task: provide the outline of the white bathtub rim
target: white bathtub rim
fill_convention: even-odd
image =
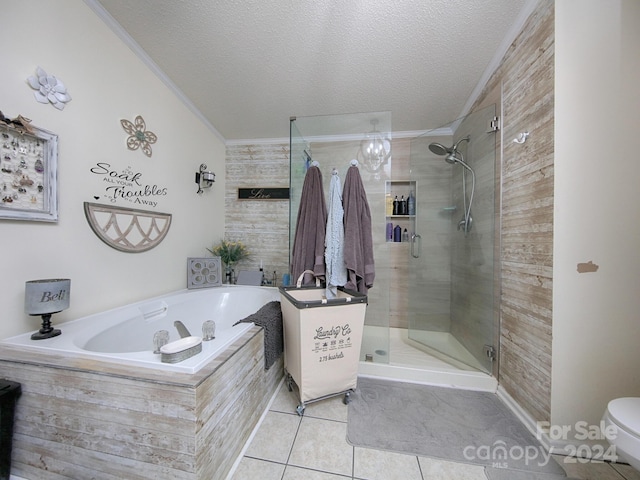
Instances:
[[[35,341],[30,338],[32,332],[26,333],[0,340],[0,346],[4,345],[16,347],[35,353],[39,352],[51,354],[58,354],[67,357],[103,361],[129,366],[147,367],[152,369],[194,374],[216,357],[212,353],[221,354],[234,342],[254,327],[254,323],[241,323],[234,327],[234,335],[219,342],[212,341],[203,343],[202,353],[175,364],[161,363],[159,354],[154,354],[151,350],[118,354],[87,351],[78,346],[73,335],[74,326],[94,316],[111,314],[118,311],[130,310],[151,302],[159,301],[169,296],[194,295],[206,295],[207,290],[225,289],[229,288],[236,289],[263,290],[269,294],[273,300],[280,300],[278,288],[268,287],[226,285],[209,289],[190,290],[185,289],[150,298],[133,303],[58,324],[54,325],[63,331],[62,335],[49,339]],[[113,324],[117,324],[120,320],[114,314]],[[71,332],[65,336],[65,330]],[[107,329],[110,325],[103,325]],[[84,334],[87,338],[91,335]]]

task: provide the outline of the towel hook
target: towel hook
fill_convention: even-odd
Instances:
[[[351,167],[352,166],[358,167],[359,164],[358,160],[354,159],[352,159],[350,163]]]

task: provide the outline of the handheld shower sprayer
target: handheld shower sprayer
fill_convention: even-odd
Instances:
[[[458,224],[458,229],[464,228],[465,236],[471,228],[472,220],[470,213],[475,189],[475,172],[464,160],[462,152],[458,151],[458,147],[463,141],[470,142],[470,135],[459,140],[449,148],[439,143],[434,142],[429,144],[429,148],[435,155],[444,156],[447,163],[454,164],[458,163],[463,167],[462,184],[464,208],[464,218]],[[467,207],[466,184],[465,170],[468,170],[472,176],[472,181],[471,192],[469,198],[468,206]]]

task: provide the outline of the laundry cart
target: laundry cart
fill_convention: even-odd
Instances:
[[[316,278],[316,286],[301,286],[303,273],[295,286],[279,286],[283,319],[284,347],[284,365],[287,384],[290,392],[294,381],[298,388],[300,402],[296,409],[299,416],[304,414],[305,404],[334,396],[344,394],[344,403],[348,404],[350,400],[350,393],[356,390],[358,368],[367,302],[367,295],[338,287],[337,298],[326,299],[326,290]]]

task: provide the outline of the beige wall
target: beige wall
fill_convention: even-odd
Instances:
[[[556,3],[556,28],[555,189],[553,371],[551,420],[553,424],[574,426],[581,419],[597,425],[610,399],[623,396],[640,396],[640,349],[637,344],[640,337],[640,236],[639,157],[635,143],[640,127],[640,56],[640,3],[635,0],[588,1],[564,0]],[[578,273],[578,264],[591,261],[600,267],[595,273]]]
[[[67,277],[71,279],[71,308],[55,316],[54,322],[72,319],[141,299],[186,287],[186,257],[207,255],[206,248],[224,233],[224,146],[217,135],[205,127],[98,17],[80,0],[61,0],[54,2],[27,0],[18,2],[4,2],[0,16],[0,30],[5,41],[0,51],[2,70],[2,112],[12,118],[20,114],[31,119],[33,124],[59,135],[59,222],[55,224],[38,222],[0,220],[0,250],[2,254],[0,338],[38,329],[40,321],[23,314],[24,282],[32,279]],[[142,182],[167,188],[167,195],[158,199],[157,207],[140,208],[173,214],[173,222],[168,235],[160,245],[150,251],[136,254],[119,252],[103,243],[90,229],[83,212],[83,203],[100,196],[100,203],[111,203],[104,198],[105,179],[89,171],[98,162],[107,162],[117,171],[128,169],[143,173]],[[38,65],[64,82],[72,98],[63,111],[36,102],[25,78],[34,74]],[[159,136],[151,158],[126,148],[126,136],[119,119],[132,119],[142,114],[149,129]],[[218,175],[216,185],[201,196],[197,195],[193,175],[203,161]],[[115,206],[133,207],[128,202],[118,201]]]

